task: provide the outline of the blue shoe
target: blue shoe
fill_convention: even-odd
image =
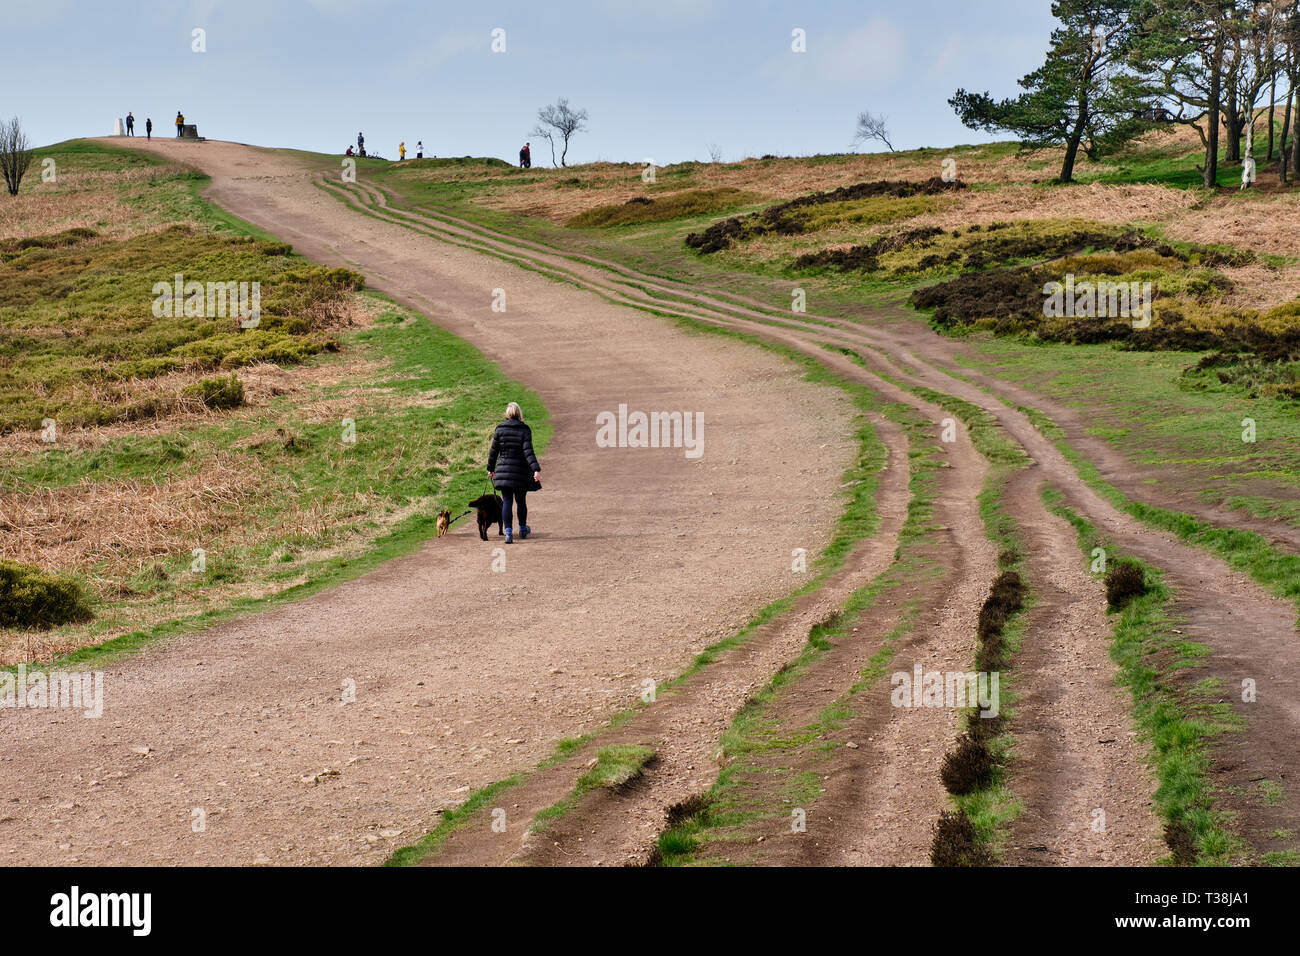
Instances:
[[[522,525],[520,529],[520,536],[521,540],[527,538],[531,531],[530,527],[526,525]]]
[[[507,527],[505,530],[505,543],[509,544],[513,543],[513,535],[512,528]]]

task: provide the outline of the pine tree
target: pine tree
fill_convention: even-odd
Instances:
[[[996,101],[988,94],[959,90],[949,101],[963,123],[973,129],[1014,132],[1028,149],[1064,145],[1065,154],[1059,180],[1071,183],[1080,149],[1093,159],[1125,143],[1147,127],[1141,117],[1144,89],[1128,68],[1128,51],[1134,35],[1134,12],[1142,0],[1058,0],[1052,4],[1052,14],[1061,24],[1052,34],[1045,64],[1019,81],[1025,92],[1014,98]]]

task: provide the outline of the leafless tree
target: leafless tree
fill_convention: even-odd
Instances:
[[[866,142],[874,139],[883,142],[891,151],[895,151],[889,139],[889,131],[887,125],[887,118],[883,115],[877,116],[868,111],[864,111],[858,116],[854,142]]]
[[[546,139],[551,146],[553,166],[556,166],[554,137],[558,136],[562,143],[561,155],[558,165],[566,166],[567,151],[571,137],[575,134],[586,130],[584,124],[589,115],[585,109],[574,110],[570,106],[567,98],[560,97],[555,104],[538,109],[538,123],[530,135]]]
[[[16,115],[9,122],[0,121],[0,171],[3,175],[9,194],[16,196],[22,179],[33,160],[33,153],[26,135],[22,130],[19,119]]]
[[[708,148],[711,163],[717,164],[722,161],[722,150],[719,144],[713,143],[709,143]]]

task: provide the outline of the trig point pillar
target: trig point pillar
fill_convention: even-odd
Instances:
[[[124,121],[120,117],[115,120],[115,131],[113,135],[120,137],[125,135]]]

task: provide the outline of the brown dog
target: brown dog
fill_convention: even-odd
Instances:
[[[487,529],[493,524],[498,524],[498,535],[503,535],[503,506],[501,497],[494,494],[485,494],[468,503],[469,507],[477,509],[477,520],[480,536],[483,541],[488,540]]]
[[[449,532],[450,520],[450,510],[444,510],[438,513],[436,520],[436,526],[437,530],[436,537],[440,537]]]

